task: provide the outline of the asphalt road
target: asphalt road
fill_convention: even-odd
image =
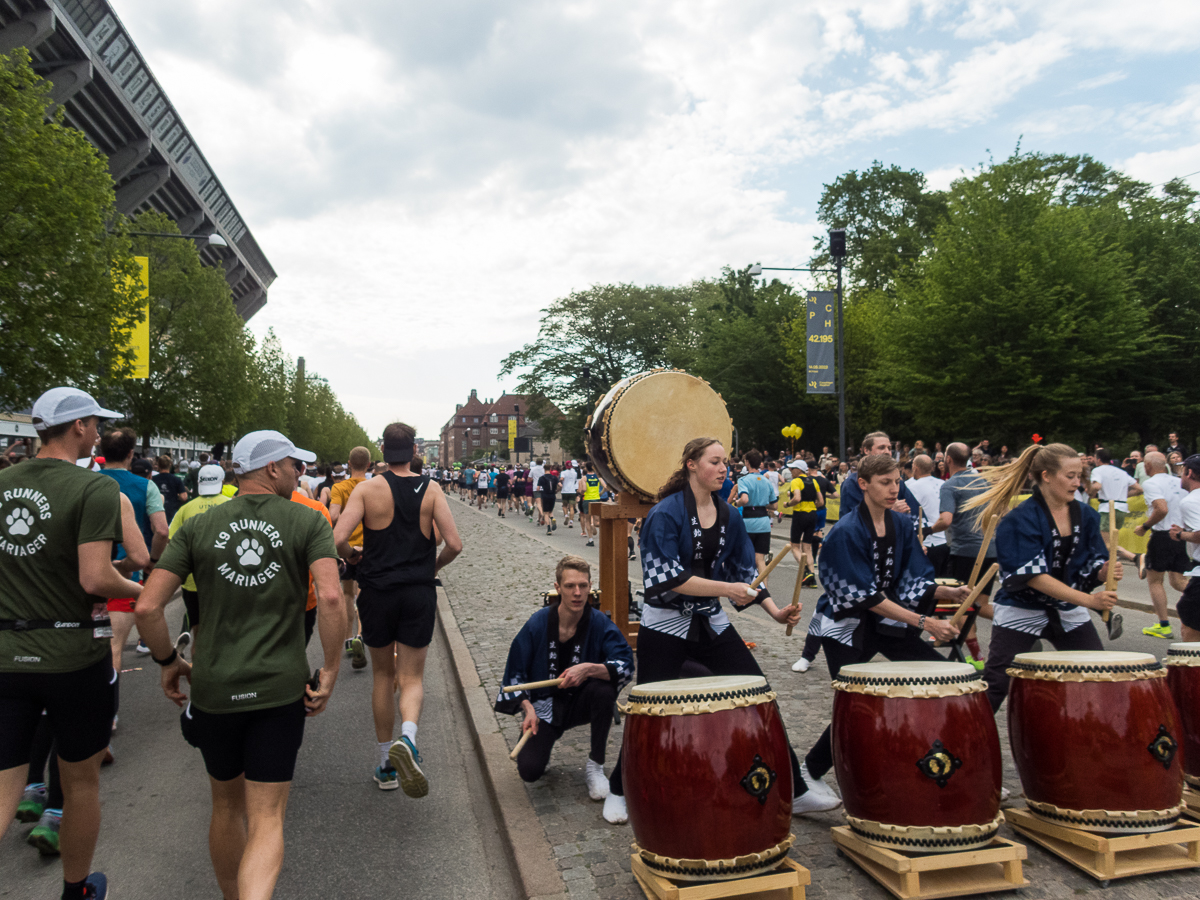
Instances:
[[[346,658],[327,712],[308,721],[290,798],[285,829],[286,856],[275,896],[303,898],[463,898],[507,899],[519,895],[473,750],[473,740],[457,695],[445,641],[436,632],[425,675],[426,697],[418,740],[430,786],[429,796],[415,801],[399,791],[380,792],[372,781],[376,741],[371,721],[369,668],[355,673]],[[185,743],[178,727],[179,710],[162,695],[157,665],[134,653],[132,642],[125,652],[121,691],[120,728],[112,741],[117,763],[102,772],[103,827],[93,867],[108,874],[113,895],[121,900],[164,897],[221,898],[208,858],[209,787],[200,754]],[[62,887],[58,859],[44,859],[23,840],[32,826],[13,823],[0,841],[0,897],[57,898]],[[178,599],[167,610],[173,634],[183,611]],[[309,646],[309,662],[314,668],[322,662],[318,636]]]

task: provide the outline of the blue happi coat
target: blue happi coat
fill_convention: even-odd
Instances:
[[[925,606],[936,589],[934,569],[923,552],[908,515],[887,510],[885,524],[894,548],[892,584],[879,584],[873,554],[874,530],[866,504],[860,504],[853,514],[842,516],[829,532],[823,543],[818,563],[819,578],[824,591],[818,600],[810,633],[833,638],[849,646],[860,646],[859,628],[882,624],[900,630],[906,625],[874,615],[868,611],[886,598],[915,610]]]
[[[579,662],[602,663],[608,668],[610,681],[618,692],[631,681],[633,672],[633,652],[622,632],[604,613],[589,605],[585,610],[577,632],[581,639]],[[557,622],[556,607],[547,606],[533,614],[517,634],[511,645],[501,686],[551,679],[548,649],[551,636],[548,631],[551,621]],[[549,722],[553,722],[553,701],[562,692],[555,688],[539,688],[529,692],[498,693],[494,707],[497,712],[512,714],[518,712],[523,700],[530,699],[539,718]],[[570,666],[571,661],[561,661],[558,675]]]
[[[1089,593],[1100,584],[1099,571],[1108,560],[1108,551],[1101,536],[1099,514],[1088,505],[1073,501],[1069,504],[1072,546],[1064,567],[1055,571],[1055,557],[1066,550],[1040,490],[1035,488],[1033,496],[1021,503],[1001,520],[996,530],[997,560],[1000,566],[1000,589],[992,601],[996,608],[994,625],[1040,634],[1053,617],[1068,631],[1091,620],[1087,608],[1057,600],[1029,586],[1028,581],[1039,574],[1051,575],[1074,589]]]
[[[853,472],[843,481],[839,493],[839,517],[844,518],[861,506],[863,502],[863,492],[858,480],[857,472]],[[901,481],[897,499],[908,504],[910,512],[906,515],[910,520],[911,527],[916,528],[920,505],[905,483]]]

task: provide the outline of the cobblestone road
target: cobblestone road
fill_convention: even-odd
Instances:
[[[585,547],[578,530],[560,526],[551,536],[514,512],[500,520],[494,510],[476,511],[453,497],[450,502],[467,549],[442,575],[447,594],[482,681],[491,697],[498,691],[510,642],[527,617],[540,607],[540,593],[552,586],[555,563],[566,551],[582,555],[593,563],[594,579],[598,579],[598,549]],[[526,788],[572,898],[623,898],[638,900],[644,896],[630,875],[631,828],[606,824],[601,815],[602,804],[589,800],[584,783],[584,766],[588,751],[588,733],[582,728],[569,731],[556,747],[545,777]],[[807,674],[792,673],[790,667],[801,651],[804,629],[818,592],[806,590],[804,620],[791,639],[785,638],[782,628],[757,608],[731,617],[744,639],[757,642],[756,656],[774,690],[792,741],[801,759],[829,721],[833,693],[822,656]],[[1032,884],[1020,893],[988,897],[1063,898],[1093,893],[1114,900],[1150,900],[1154,898],[1195,898],[1200,896],[1200,874],[1164,874],[1113,882],[1108,889],[1003,826],[1001,834],[1029,846],[1025,874]],[[845,858],[837,856],[828,828],[844,823],[839,811],[793,819],[794,846],[790,855],[812,871],[811,898],[883,898],[892,896]],[[796,571],[788,559],[777,568],[771,578],[773,593],[790,599]],[[1005,763],[1004,784],[1020,789],[1008,747],[1004,715],[998,718]],[[511,748],[520,734],[516,717],[498,716]],[[606,772],[614,765],[623,731],[615,726],[610,735]],[[1151,617],[1126,612],[1126,630],[1137,632]],[[630,575],[640,585],[640,566],[631,560]],[[986,645],[986,625],[980,634]]]

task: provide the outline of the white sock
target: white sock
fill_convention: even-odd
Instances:
[[[417,723],[409,721],[404,721],[402,724],[402,736],[408,738],[411,743],[415,746],[418,726]]]
[[[389,751],[393,741],[386,741],[384,742],[378,742],[377,747],[380,761],[379,764],[381,767],[386,768],[390,765],[389,758]]]

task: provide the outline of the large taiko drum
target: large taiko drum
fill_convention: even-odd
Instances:
[[[649,502],[655,501],[659,490],[678,467],[683,448],[691,440],[701,437],[717,438],[727,449],[731,446],[732,423],[723,400],[705,381],[680,370],[659,369],[638,374],[617,382],[601,399],[586,424],[585,435],[589,457],[604,480]]]
[[[999,738],[983,681],[973,666],[950,662],[900,662],[853,664],[842,667],[836,681],[832,726],[834,764],[849,827],[866,842],[908,852],[955,852],[987,846],[999,830],[1002,768]]]
[[[636,842],[634,848],[648,868],[670,878],[685,880],[717,880],[747,877],[777,868],[794,840],[790,832],[793,785],[788,744],[773,692],[762,676],[718,676],[640,684],[630,690],[623,744],[623,782],[629,818]]]
[[[1011,747],[1030,812],[1049,822],[1091,832],[1110,834],[1141,833],[1170,830],[1181,815],[1183,776],[1178,742],[1181,732],[1163,668],[1152,654],[1108,651],[1019,653],[1007,671],[1012,678],[1008,701],[1008,718]]]
[[[1184,778],[1193,789],[1200,789],[1200,642],[1171,644],[1164,662],[1168,672],[1167,681],[1180,719]]]

